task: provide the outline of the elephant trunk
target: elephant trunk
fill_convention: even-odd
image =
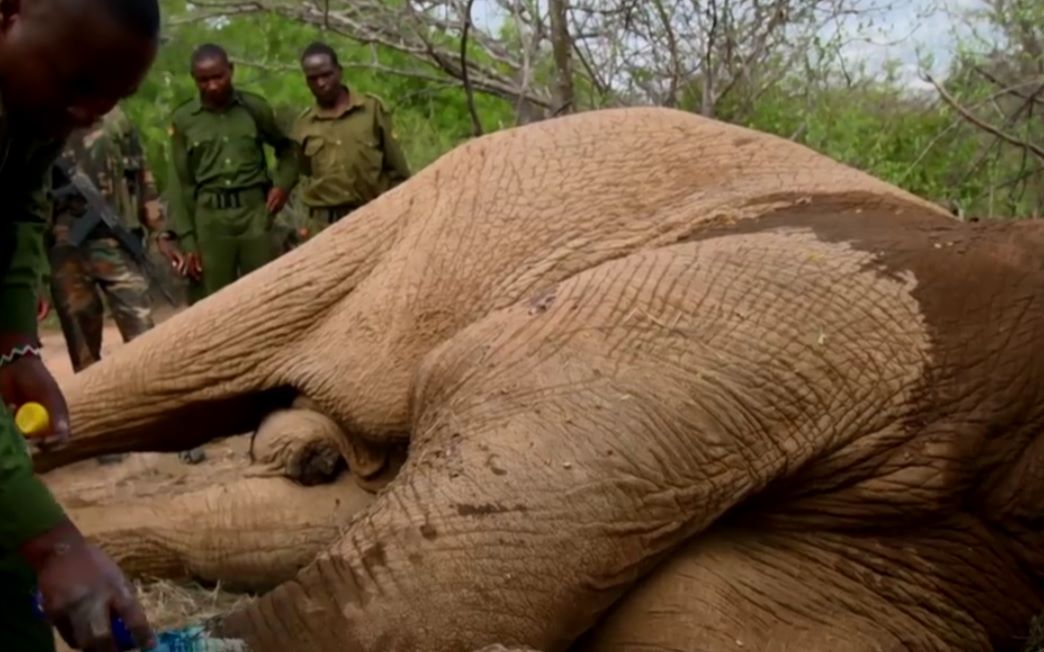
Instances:
[[[271,409],[288,406],[296,394],[294,367],[317,324],[365,278],[393,239],[393,229],[374,227],[367,218],[373,211],[360,211],[359,219],[335,225],[314,240],[232,284],[118,349],[114,354],[73,377],[63,388],[69,408],[73,435],[66,444],[35,454],[36,471],[40,472],[106,453],[185,450],[217,437],[251,431]]]
[[[219,582],[230,590],[263,591],[289,579],[335,539],[354,514],[373,502],[373,495],[358,487],[349,476],[342,476],[336,483],[306,488],[284,478],[243,478],[190,490],[173,498],[166,495],[147,497],[128,503],[121,501],[118,511],[110,503],[69,508],[70,515],[87,537],[115,559],[129,576],[145,579],[200,580],[208,583]]]

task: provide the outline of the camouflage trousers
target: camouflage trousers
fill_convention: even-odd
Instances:
[[[60,244],[51,249],[51,290],[55,308],[60,321],[74,371],[82,370],[100,359],[105,309],[103,298],[107,300],[111,312],[124,341],[130,341],[153,327],[149,284],[142,270],[124,249],[113,239],[94,239],[83,242],[79,247]]]

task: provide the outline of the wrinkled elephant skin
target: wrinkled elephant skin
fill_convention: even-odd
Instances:
[[[40,468],[123,450],[179,450],[220,435],[252,429],[266,413],[304,395],[350,439],[375,449],[409,440],[409,455],[399,472],[315,561],[252,605],[223,619],[215,633],[245,639],[255,651],[476,650],[494,644],[554,652],[575,644],[597,650],[708,649],[825,650],[1012,650],[1030,615],[1043,607],[1039,516],[1044,498],[1044,390],[1043,229],[1037,222],[965,225],[929,203],[788,141],[668,109],[625,109],[568,116],[472,140],[306,244],[141,337],[75,378],[67,389],[76,436],[66,448],[40,457]]]

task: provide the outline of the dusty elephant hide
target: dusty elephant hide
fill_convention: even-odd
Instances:
[[[254,428],[266,414],[303,395],[338,428],[362,468],[377,469],[385,446],[409,440],[409,459],[369,505],[346,519],[341,536],[292,579],[219,624],[219,635],[244,638],[255,650],[468,650],[499,643],[553,652],[576,644],[599,650],[682,649],[853,650],[1010,650],[1041,606],[1040,557],[1042,382],[1042,227],[1034,223],[966,225],[931,204],[785,140],[664,108],[596,111],[493,134],[460,147],[311,242],[160,326],[74,379],[66,388],[76,435],[67,448],[37,458],[41,469],[121,450],[179,450],[220,435]]]

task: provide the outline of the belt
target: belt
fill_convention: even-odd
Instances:
[[[309,212],[311,217],[322,220],[330,224],[332,224],[353,211],[360,207],[354,204],[343,204],[343,205],[323,207],[310,207]]]
[[[250,186],[252,187],[227,189],[221,188],[214,188],[201,191],[201,194],[211,195],[214,199],[214,207],[220,210],[241,208],[244,204],[244,200],[253,194],[263,197],[265,193],[262,186]]]

